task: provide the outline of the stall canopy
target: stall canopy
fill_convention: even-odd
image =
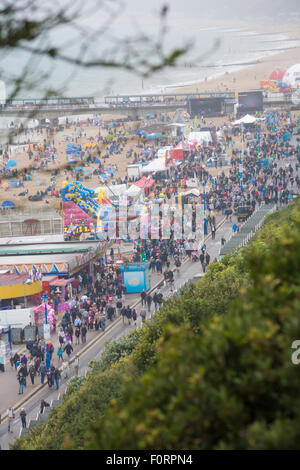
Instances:
[[[165,158],[160,158],[152,161],[146,166],[143,168],[142,169],[142,173],[149,173],[162,172],[167,170]]]
[[[146,190],[151,188],[155,182],[155,180],[151,178],[148,178],[144,176],[144,177],[140,179],[140,180],[135,183],[135,186],[137,186]]]
[[[53,287],[65,287],[73,281],[74,281],[74,278],[69,278],[71,279],[57,279],[50,282],[49,285]]]

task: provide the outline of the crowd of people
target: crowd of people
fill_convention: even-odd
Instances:
[[[224,129],[223,140],[213,146],[199,146],[191,151],[182,164],[174,167],[164,176],[157,174],[153,175],[155,182],[153,191],[156,196],[163,192],[166,202],[184,189],[189,178],[196,178],[202,186],[199,197],[191,200],[194,210],[199,203],[206,208],[205,219],[214,241],[217,228],[216,217],[222,215],[231,220],[239,206],[250,206],[253,210],[262,203],[286,204],[300,190],[300,179],[297,173],[300,167],[300,149],[297,139],[292,144],[291,134],[298,121],[290,112],[274,112],[257,125],[244,129]],[[94,277],[84,273],[78,274],[72,284],[74,294],[68,299],[70,310],[65,311],[58,324],[57,335],[59,344],[56,352],[52,343],[42,340],[26,342],[28,353],[11,357],[11,366],[15,368],[19,385],[19,395],[30,382],[33,386],[38,379],[41,384],[47,382],[49,387],[59,389],[60,379],[70,377],[71,357],[76,375],[79,371],[79,358],[75,351],[77,346],[86,343],[88,330],[105,331],[107,323],[121,317],[124,325],[137,325],[137,319],[140,314],[143,323],[153,307],[156,312],[163,303],[164,296],[159,288],[152,294],[143,290],[140,294],[141,308],[131,307],[126,296],[126,290],[120,270],[113,263],[99,266],[98,271]],[[135,242],[132,260],[138,262],[147,259],[150,264],[150,271],[164,277],[165,283],[171,285],[171,294],[175,276],[179,274],[181,265],[186,256],[191,260],[200,263],[204,274],[211,260],[204,242],[197,252],[186,239],[175,240],[170,231],[170,239],[148,240],[144,243],[140,241]],[[231,151],[230,167],[227,171],[223,168],[213,176],[205,164],[208,158],[219,160],[224,150]],[[118,152],[124,143],[115,132],[111,153]],[[234,147],[234,139],[237,135],[241,139],[242,151]],[[26,412],[22,409],[21,423],[26,427]],[[50,367],[46,367],[47,347],[50,358]],[[295,159],[295,166],[291,165],[290,158]],[[110,258],[114,261],[114,253],[112,249]],[[239,225],[234,223],[235,230],[239,230]],[[58,364],[53,364],[56,355]],[[58,301],[53,301],[56,308]],[[10,410],[8,416],[13,415]],[[100,163],[99,170],[103,169]]]

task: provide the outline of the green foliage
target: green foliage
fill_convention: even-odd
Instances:
[[[123,449],[298,449],[300,440],[300,412],[298,396],[300,381],[298,368],[291,361],[291,342],[300,336],[300,321],[298,313],[300,309],[300,226],[295,222],[293,226],[285,229],[281,238],[275,240],[270,249],[259,252],[254,243],[248,258],[251,282],[239,299],[231,303],[228,315],[218,315],[203,323],[200,336],[185,326],[169,328],[164,337],[157,342],[158,362],[146,372],[141,379],[122,390],[123,401],[106,410],[104,417],[95,429],[89,448]]]
[[[104,371],[110,367],[111,365],[116,363],[123,357],[131,353],[135,348],[139,340],[139,332],[136,330],[124,337],[118,339],[106,344],[105,350],[102,354],[100,360],[95,361],[91,361],[89,365],[92,367],[92,372],[96,373],[99,371]]]
[[[76,376],[72,378],[71,378],[68,384],[67,391],[63,398],[69,397],[72,393],[76,392],[83,384],[86,380],[85,377],[81,376]]]

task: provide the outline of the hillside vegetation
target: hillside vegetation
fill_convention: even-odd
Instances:
[[[221,262],[211,264],[205,277],[195,285],[190,285],[182,294],[167,301],[164,306],[155,316],[155,321],[123,338],[108,345],[100,361],[93,362],[90,374],[78,384],[76,379],[62,403],[52,410],[45,425],[35,427],[32,433],[21,438],[14,444],[13,449],[274,449],[298,449],[300,440],[299,366],[291,364],[292,341],[300,338],[300,200],[296,199],[287,209],[269,216],[263,228],[248,247],[225,257]]]

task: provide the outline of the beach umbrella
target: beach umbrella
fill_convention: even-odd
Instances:
[[[82,172],[85,174],[89,173],[93,171],[92,169],[87,169]]]
[[[2,208],[8,208],[15,207],[15,204],[11,201],[8,200],[4,201],[1,205]]]
[[[17,166],[17,162],[14,160],[9,160],[6,165],[10,167],[14,167]]]
[[[76,171],[80,171],[83,170],[83,167],[76,167],[75,169]]]
[[[100,160],[98,158],[94,157],[93,162],[94,163],[100,163]]]
[[[139,134],[143,135],[147,135],[147,132],[141,129],[139,129],[136,131],[136,135],[141,135]]]

